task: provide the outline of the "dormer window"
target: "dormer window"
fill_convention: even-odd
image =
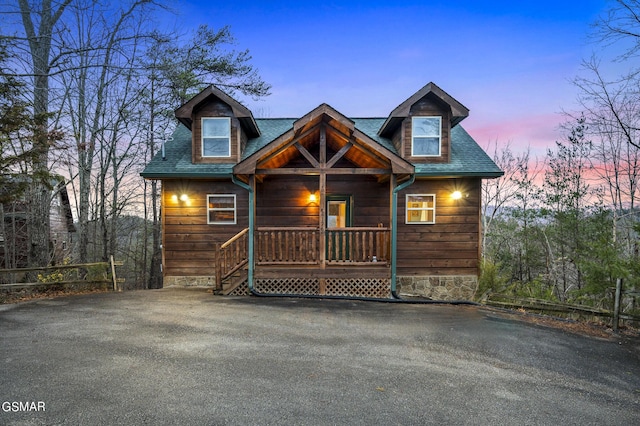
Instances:
[[[212,118],[208,117],[206,118],[202,118],[202,157],[231,157],[231,122],[229,117],[218,117]]]
[[[412,156],[417,157],[432,157],[441,156],[441,126],[442,118],[439,116],[431,116],[427,117],[423,116],[414,116],[412,119]]]

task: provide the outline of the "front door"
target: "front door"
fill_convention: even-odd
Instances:
[[[347,228],[352,226],[352,199],[351,195],[328,195],[326,208],[327,216],[326,220],[327,226],[327,260],[334,260],[345,261],[350,260],[348,236],[346,231],[338,228]]]

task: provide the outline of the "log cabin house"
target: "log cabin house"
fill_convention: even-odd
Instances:
[[[7,195],[16,192],[19,187],[30,184],[30,176],[21,175],[6,180],[0,191],[0,269],[26,268],[28,264],[28,201],[25,194],[16,200]],[[66,182],[61,176],[54,176],[51,180],[51,194],[49,214],[49,243],[51,264],[59,264],[71,256],[76,230],[73,218]]]
[[[226,294],[292,294],[389,298],[403,293],[441,300],[472,299],[478,283],[480,251],[481,181],[504,174],[459,124],[469,113],[467,108],[436,85],[430,82],[383,118],[348,118],[325,103],[299,118],[255,119],[251,111],[216,87],[208,87],[174,112],[180,122],[170,142],[149,162],[141,176],[162,181],[162,257],[164,285],[209,285]]]

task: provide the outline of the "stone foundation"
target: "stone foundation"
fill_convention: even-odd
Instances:
[[[402,295],[422,297],[434,300],[452,301],[453,300],[473,300],[476,291],[478,286],[478,280],[477,276],[398,276],[397,283],[397,293]],[[179,287],[214,287],[215,283],[215,276],[164,276],[164,287],[170,287],[174,286]]]
[[[453,300],[463,300],[472,301],[478,286],[478,276],[473,276],[397,276],[396,292],[401,295],[422,297],[434,300],[452,301]]]
[[[215,283],[215,276],[165,276],[163,286],[166,287],[174,287],[172,286],[181,287],[214,287]]]

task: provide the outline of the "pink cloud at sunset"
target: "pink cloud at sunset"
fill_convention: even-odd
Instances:
[[[514,152],[521,152],[529,148],[532,156],[542,158],[546,153],[547,148],[552,148],[556,142],[564,137],[561,125],[567,120],[563,115],[550,113],[515,117],[507,120],[491,121],[484,119],[474,120],[470,118],[462,123],[469,134],[482,146],[497,142],[498,146],[503,146],[509,143]]]

